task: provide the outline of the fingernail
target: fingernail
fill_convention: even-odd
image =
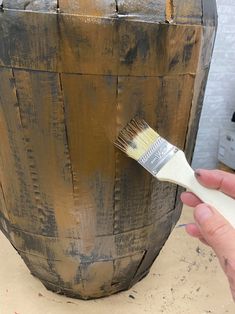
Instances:
[[[207,220],[213,215],[213,211],[212,210],[209,206],[205,204],[201,204],[196,207],[194,214],[195,220],[200,224],[202,224]]]
[[[194,173],[196,177],[200,177],[201,175],[200,169],[197,169],[197,171],[196,169]]]

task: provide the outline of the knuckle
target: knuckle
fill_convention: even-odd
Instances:
[[[206,225],[205,228],[206,233],[207,231],[208,236],[216,238],[219,237],[223,237],[229,233],[230,231],[230,226],[225,222],[221,222],[223,223],[214,224],[214,223]]]

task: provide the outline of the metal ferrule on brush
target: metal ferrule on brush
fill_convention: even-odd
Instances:
[[[138,161],[141,165],[153,175],[156,176],[160,169],[177,153],[178,149],[178,148],[174,146],[165,140],[161,137],[159,137],[156,141],[150,148]]]

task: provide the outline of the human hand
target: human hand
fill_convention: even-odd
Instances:
[[[209,245],[213,249],[217,256],[224,271],[228,278],[234,301],[235,301],[235,230],[229,222],[221,215],[217,211],[217,210],[204,203],[192,193],[184,192],[181,196],[182,202],[188,206],[195,207],[194,214],[195,223],[189,224],[185,227],[188,234],[199,239],[205,244]],[[210,188],[219,190],[235,199],[235,175],[218,170],[204,170],[200,169],[195,171],[195,175],[200,184]]]

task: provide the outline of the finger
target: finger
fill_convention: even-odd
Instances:
[[[235,230],[227,220],[222,216],[213,208],[205,204],[199,204],[195,209],[194,213],[195,221],[200,231],[203,238],[214,250],[218,257],[224,270],[226,269],[226,265],[225,261],[235,261]]]
[[[202,237],[202,235],[200,231],[200,230],[196,224],[192,223],[190,224],[188,224],[185,228],[187,232],[190,236],[198,238]]]
[[[191,207],[194,207],[200,204],[201,202],[202,204],[202,201],[192,193],[190,192],[183,192],[181,195],[181,199],[183,203]]]
[[[207,241],[204,239],[200,231],[200,230],[197,225],[192,223],[193,224],[188,224],[185,229],[186,229],[187,233],[191,236],[199,239],[203,244],[208,245]]]
[[[209,246],[209,245],[206,240],[202,237],[198,239],[205,245]]]
[[[195,175],[199,182],[206,187],[216,189],[221,191],[228,195],[229,195],[235,198],[235,175],[230,173],[225,172],[220,170],[207,170],[199,169],[195,171]]]

